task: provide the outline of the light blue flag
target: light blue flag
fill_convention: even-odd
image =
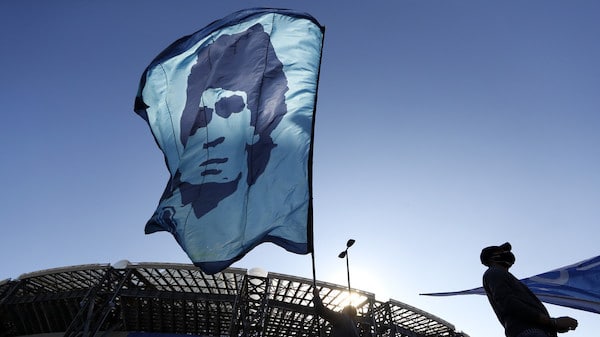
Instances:
[[[280,9],[255,8],[236,12],[174,42],[154,59],[142,75],[134,110],[147,122],[158,145],[164,154],[170,178],[156,211],[146,225],[145,232],[169,231],[193,262],[205,272],[211,274],[221,271],[263,242],[272,242],[293,253],[306,254],[312,251],[312,144],[318,79],[320,66],[324,29],[311,15]]]
[[[541,301],[552,304],[596,313],[600,313],[600,255],[596,257],[527,278],[521,280]],[[446,296],[473,294],[486,295],[483,287],[460,291],[422,294],[433,296]]]

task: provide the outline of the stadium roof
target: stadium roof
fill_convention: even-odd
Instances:
[[[257,274],[244,269],[230,268],[213,275],[205,274],[191,264],[133,263],[122,261],[114,265],[94,264],[43,270],[22,275],[16,280],[0,280],[0,337],[20,336],[47,333],[62,333],[66,336],[94,336],[100,332],[151,332],[205,336],[315,336],[326,335],[331,326],[325,321],[315,316],[312,301],[313,280],[275,273]],[[453,325],[429,313],[395,300],[384,302],[376,301],[374,294],[352,288],[352,303],[358,308],[361,336],[398,336],[417,337],[434,336],[463,337],[468,335],[456,331]],[[348,290],[345,286],[316,281],[324,305],[338,311],[348,303]]]

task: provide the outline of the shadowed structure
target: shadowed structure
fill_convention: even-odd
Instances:
[[[122,261],[111,266],[107,264],[94,264],[43,270],[22,275],[16,280],[0,281],[0,337],[45,334],[56,336],[120,336],[155,333],[182,334],[201,336],[318,336],[331,328],[326,321],[316,319],[312,305],[312,279],[274,273],[258,276],[243,269],[229,268],[213,275],[202,273],[200,269],[190,264],[138,263]],[[433,315],[396,300],[377,301],[372,293],[353,289],[354,303],[358,311],[361,336],[392,336],[423,337],[427,336],[468,337],[465,333],[456,331],[453,325]],[[347,290],[345,286],[316,281],[325,306],[338,311],[347,303]]]

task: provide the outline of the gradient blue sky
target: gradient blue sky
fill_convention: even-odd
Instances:
[[[147,126],[132,110],[139,79],[145,67],[166,45],[236,10],[256,6],[289,8],[309,12],[327,27],[323,57],[315,135],[314,174],[315,255],[318,280],[342,284],[346,282],[345,262],[337,257],[349,237],[357,241],[350,251],[351,286],[376,293],[380,300],[396,299],[437,315],[473,337],[500,337],[504,334],[485,298],[477,295],[439,298],[418,295],[427,292],[460,290],[479,286],[484,267],[478,262],[479,251],[485,246],[510,241],[518,258],[512,272],[518,277],[527,277],[600,254],[600,94],[600,2],[556,0],[451,1],[447,0],[349,1],[340,7],[329,1],[166,1],[148,0],[62,1],[4,0],[0,2],[1,77],[0,86],[3,120],[0,125],[2,234],[0,238],[0,279],[15,278],[22,274],[43,269],[90,263],[113,263],[124,258],[134,262],[190,262],[168,233],[144,235],[144,224],[154,211],[169,174]],[[262,245],[233,266],[243,268],[260,267],[273,272],[312,277],[310,256],[293,255],[270,244]],[[593,336],[600,330],[598,315],[548,304],[552,316],[569,315],[579,319],[580,327],[566,336]]]

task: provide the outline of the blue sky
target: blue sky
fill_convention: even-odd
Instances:
[[[144,235],[144,224],[154,211],[169,174],[145,122],[132,111],[139,79],[146,65],[170,43],[234,11],[255,6],[291,8],[313,14],[326,28],[315,132],[314,177],[315,259],[318,280],[342,284],[346,282],[345,262],[337,257],[349,237],[357,240],[350,252],[351,286],[376,293],[380,300],[394,298],[439,316],[472,336],[500,337],[504,335],[484,296],[435,298],[418,295],[427,292],[460,290],[479,286],[484,269],[478,258],[481,247],[510,241],[518,260],[512,270],[517,277],[527,277],[599,255],[600,217],[600,43],[599,3],[595,1],[440,1],[420,0],[345,2],[343,8],[323,1],[115,1],[56,1],[8,0],[0,2],[0,39],[2,43],[0,91],[4,122],[0,124],[2,232],[0,239],[0,280],[36,270],[89,263],[113,263],[124,258],[134,262],[190,262],[168,233]],[[243,268],[260,267],[273,272],[312,277],[310,257],[290,254],[268,243],[257,248],[233,266]],[[571,315],[579,320],[580,328],[568,336],[591,336],[600,329],[597,315],[548,304],[552,316]]]

